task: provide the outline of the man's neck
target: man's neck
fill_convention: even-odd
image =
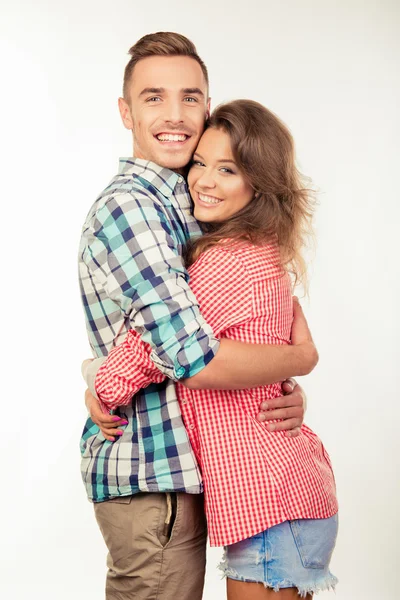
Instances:
[[[159,167],[163,168],[167,168],[176,173],[182,176],[186,179],[188,174],[189,169],[189,165],[180,168],[172,169],[163,165],[156,163],[154,164],[158,164]],[[136,156],[135,155],[134,151],[132,155],[134,159],[149,160],[152,162],[155,162],[150,159],[146,159],[145,157],[139,156],[140,157]]]
[[[183,177],[187,178],[188,170],[189,170],[188,166],[186,166],[175,170],[174,171],[180,175],[184,176]]]

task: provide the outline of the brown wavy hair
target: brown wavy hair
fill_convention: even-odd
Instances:
[[[229,135],[234,159],[242,174],[254,190],[254,197],[249,204],[226,221],[219,223],[200,223],[204,234],[187,247],[185,257],[187,264],[192,264],[200,254],[212,246],[229,240],[250,242],[257,245],[268,243],[277,243],[280,249],[281,263],[283,268],[294,275],[294,284],[300,283],[307,289],[306,266],[302,251],[308,240],[313,238],[311,223],[314,205],[314,195],[311,189],[304,184],[305,180],[296,168],[293,138],[285,125],[269,110],[255,101],[240,99],[218,106],[213,112],[206,125],[207,128],[220,129]]]

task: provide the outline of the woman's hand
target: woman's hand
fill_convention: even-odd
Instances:
[[[93,396],[88,388],[85,392],[85,403],[92,420],[100,429],[106,440],[111,441],[115,441],[115,436],[119,436],[123,434],[123,430],[117,428],[128,424],[127,420],[122,418],[117,415],[111,415],[103,413],[97,398]]]

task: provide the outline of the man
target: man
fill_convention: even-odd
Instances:
[[[181,600],[201,598],[204,578],[206,531],[201,503],[201,477],[180,416],[173,380],[183,379],[189,387],[231,389],[257,386],[309,372],[316,364],[317,354],[304,319],[301,314],[295,324],[296,346],[249,345],[227,340],[218,341],[202,317],[196,300],[188,285],[188,278],[181,256],[183,245],[201,232],[191,213],[191,205],[184,174],[204,127],[209,111],[208,74],[192,43],[183,36],[172,33],[159,33],[143,37],[130,50],[131,58],[125,70],[123,98],[118,101],[124,126],[132,132],[134,145],[133,158],[121,160],[119,173],[96,201],[86,219],[80,247],[80,280],[90,342],[96,356],[105,357],[110,349],[121,342],[129,328],[135,328],[152,347],[152,360],[169,379],[168,383],[146,387],[119,416],[104,415],[93,398],[87,394],[90,415],[82,439],[82,473],[89,497],[94,503],[96,517],[109,550],[106,600],[129,599],[177,598]],[[269,414],[269,418],[291,417],[288,421],[270,427],[292,429],[302,424],[302,391],[296,390],[291,396],[268,403],[268,408],[279,408]],[[94,374],[100,360],[88,367]]]

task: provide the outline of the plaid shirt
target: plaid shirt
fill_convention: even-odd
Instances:
[[[261,401],[281,396],[281,383],[249,389],[233,390],[190,390],[178,382],[177,392],[190,441],[202,470],[209,542],[213,546],[230,545],[287,520],[328,518],[338,511],[334,476],[329,457],[322,443],[313,431],[303,424],[299,437],[289,438],[282,432],[271,432],[256,419]],[[202,253],[190,269],[190,284],[198,299],[203,315],[219,337],[247,343],[289,344],[293,317],[292,290],[289,276],[281,270],[279,249],[273,245],[260,247],[243,244],[216,246]],[[95,380],[96,391],[109,407],[128,401],[127,388],[131,396],[138,382],[140,387],[160,376],[155,366],[151,367],[147,352],[151,348],[131,329],[122,345],[112,351],[100,369]]]
[[[94,203],[84,223],[79,252],[79,272],[81,291],[90,343],[95,357],[106,356],[111,349],[123,341],[129,329],[135,329],[152,348],[151,358],[169,379],[160,384],[154,384],[141,391],[130,405],[118,412],[130,422],[114,443],[106,441],[91,419],[87,420],[81,439],[82,475],[89,498],[96,502],[120,495],[129,495],[142,491],[155,492],[180,491],[197,494],[202,491],[201,476],[183,424],[173,381],[195,375],[214,357],[219,343],[199,312],[198,304],[188,285],[188,276],[181,259],[183,245],[190,237],[200,235],[200,230],[191,212],[191,203],[185,180],[180,175],[147,161],[136,159],[121,159],[119,173]]]

